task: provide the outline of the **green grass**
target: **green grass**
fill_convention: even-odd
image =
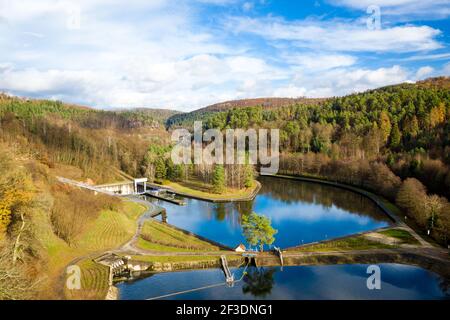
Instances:
[[[398,239],[404,244],[419,244],[419,241],[412,235],[407,231],[402,229],[391,229],[383,231],[378,232],[378,233],[394,238]]]
[[[219,247],[198,238],[193,235],[190,235],[166,225],[163,224],[156,221],[146,221],[143,226],[140,239],[138,241],[137,246],[143,249],[155,251],[166,251],[170,252],[181,251],[220,251]]]
[[[216,256],[205,255],[203,256],[132,256],[132,259],[137,261],[148,262],[170,263],[173,262],[198,262],[215,261],[219,261],[220,257]],[[227,258],[228,261],[237,261],[242,259],[242,257],[238,255],[228,255]]]
[[[136,244],[138,248],[151,251],[172,252],[190,252],[195,251],[191,249],[180,248],[162,245],[155,243],[150,242],[141,238],[139,238]]]
[[[216,194],[209,191],[213,189],[212,185],[208,184],[198,181],[190,181],[188,182],[179,183],[173,182],[166,182],[165,185],[173,189],[174,191],[186,194],[195,197],[207,199],[212,200],[222,200],[241,199],[250,197],[253,193],[257,186],[256,182],[254,186],[255,187],[242,189],[240,190],[228,188],[221,194]]]
[[[130,239],[134,234],[137,227],[137,219],[145,210],[145,206],[131,202],[125,202],[123,208],[118,211],[113,211],[105,210],[101,212],[98,218],[88,224],[85,231],[79,236],[75,244],[71,246],[54,234],[48,213],[41,211],[37,211],[33,218],[33,223],[35,226],[36,237],[40,240],[42,245],[45,249],[45,253],[47,257],[46,272],[48,277],[47,286],[48,296],[43,297],[51,299],[62,297],[54,296],[64,284],[61,280],[61,274],[65,272],[65,267],[74,259],[88,255],[95,252],[116,248]],[[89,270],[85,277],[90,277],[93,268],[89,263],[81,265],[83,274],[85,266]],[[76,297],[72,295],[65,297],[79,299],[85,290],[81,290]],[[86,294],[88,299],[92,295],[94,299],[98,297],[89,290]]]
[[[69,290],[65,285],[65,294],[68,299],[83,300],[102,300],[105,298],[108,291],[109,285],[108,281],[109,277],[109,270],[106,266],[96,263],[90,259],[86,259],[78,263],[77,266],[79,266],[81,270],[81,290]]]
[[[123,205],[123,209],[121,211],[130,219],[134,220],[138,220],[138,219],[141,215],[147,208],[146,206],[130,201],[124,201]]]
[[[99,217],[93,222],[91,227],[80,238],[77,242],[76,246],[89,250],[97,250],[113,248],[120,245],[130,239],[134,235],[136,227],[135,220],[131,219],[125,214],[112,211],[102,211]]]
[[[385,244],[367,239],[361,235],[353,237],[332,241],[300,247],[290,249],[289,251],[306,252],[319,252],[342,251],[363,250],[376,249],[380,249],[393,248],[396,246]]]

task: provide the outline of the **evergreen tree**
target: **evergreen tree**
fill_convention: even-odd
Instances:
[[[163,158],[157,158],[155,162],[155,178],[161,180],[166,178],[167,174],[167,169],[165,161]]]
[[[391,132],[390,139],[390,146],[395,149],[399,148],[401,144],[401,133],[396,122],[394,125]]]
[[[253,187],[254,183],[254,171],[252,166],[248,164],[245,167],[245,174],[244,181],[244,185],[246,188],[250,188]]]
[[[224,192],[225,190],[225,173],[223,165],[216,165],[214,169],[213,180],[212,178],[213,186],[213,191],[216,193],[220,194]]]

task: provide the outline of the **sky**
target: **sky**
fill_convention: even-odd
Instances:
[[[140,107],[161,108],[189,111],[215,103],[229,100],[262,97],[320,97],[339,96],[392,84],[450,74],[450,0],[227,0],[0,0],[0,91],[20,96],[61,100],[65,102],[107,109]]]

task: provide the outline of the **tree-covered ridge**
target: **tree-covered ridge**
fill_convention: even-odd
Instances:
[[[313,98],[255,98],[253,99],[245,99],[228,101],[215,104],[187,113],[176,114],[168,118],[166,124],[168,128],[185,127],[192,126],[194,121],[201,120],[205,121],[207,119],[213,117],[216,113],[225,112],[229,110],[246,108],[258,106],[264,109],[270,110],[271,109],[276,109],[283,106],[289,106],[298,104],[315,105],[327,99]]]
[[[151,143],[167,143],[168,138],[164,129],[147,126],[138,127],[133,121],[134,113],[120,115],[114,112],[98,110],[70,105],[56,101],[23,99],[4,95],[0,95],[0,140],[10,145],[14,145],[18,153],[25,153],[27,156],[52,166],[57,163],[75,166],[83,170],[85,177],[100,182],[109,182],[114,181],[116,174],[110,168],[114,167],[125,171],[132,176],[139,176],[143,173],[144,158]]]
[[[116,110],[112,111],[94,109],[90,108],[63,103],[59,101],[26,99],[0,94],[0,116],[8,112],[14,113],[17,117],[26,119],[37,118],[41,118],[47,116],[52,116],[68,120],[76,121],[80,125],[87,128],[106,128],[133,129],[145,127],[158,128],[164,124],[168,118],[177,113],[177,111],[158,109],[140,108],[128,110]]]
[[[295,152],[305,152],[312,151],[330,153],[332,144],[338,142],[347,143],[347,140],[355,140],[370,137],[366,144],[375,144],[367,148],[385,147],[392,151],[410,151],[418,148],[429,149],[442,149],[450,143],[450,126],[447,121],[450,117],[450,93],[449,89],[410,84],[402,84],[338,98],[333,98],[322,102],[318,105],[298,104],[271,110],[267,110],[259,106],[242,109],[233,109],[226,112],[217,113],[213,116],[205,119],[207,128],[245,128],[259,126],[280,128],[283,142],[283,149]],[[362,144],[363,141],[351,141],[352,145]],[[379,150],[371,150],[378,154]]]

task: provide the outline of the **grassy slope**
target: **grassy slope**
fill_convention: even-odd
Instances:
[[[66,266],[72,261],[76,259],[93,253],[115,248],[127,241],[134,235],[137,224],[136,220],[146,208],[141,205],[130,202],[124,202],[124,208],[119,212],[114,212],[106,210],[102,212],[96,220],[90,223],[77,242],[76,246],[70,246],[54,234],[51,226],[48,214],[43,212],[35,216],[35,222],[37,227],[36,231],[48,256],[47,273],[48,279],[47,298],[61,298],[59,291],[61,286],[60,277],[63,273]],[[103,290],[98,291],[97,289],[106,287],[104,283],[108,278],[103,277],[103,273],[98,269],[102,266],[89,263],[89,259],[76,262],[82,269],[82,274],[88,278],[82,280],[83,290],[87,295],[86,298],[101,298]],[[97,295],[94,297],[92,292],[97,292]]]
[[[401,241],[401,243],[406,244],[419,244],[419,241],[407,231],[406,230],[398,229],[391,229],[387,230],[378,232],[383,235],[385,235],[392,238],[395,238]]]
[[[394,238],[401,240],[396,245],[386,244],[366,238],[362,235],[352,236],[342,239],[328,241],[316,244],[308,245],[290,249],[289,251],[302,252],[319,252],[342,251],[360,250],[397,248],[400,244],[419,244],[417,240],[407,231],[394,228],[377,232],[382,235]]]
[[[188,235],[180,231],[157,222],[158,221],[146,221],[142,229],[140,237],[137,244],[139,248],[155,251],[175,252],[188,251],[219,251],[220,248],[212,244],[202,240],[192,235]]]
[[[219,256],[207,255],[203,255],[197,256],[193,255],[183,256],[144,256],[141,255],[137,256],[131,256],[132,259],[137,261],[150,262],[166,263],[187,262],[199,262],[218,261]],[[232,261],[236,260],[238,261],[243,259],[240,255],[227,255],[227,260]]]
[[[208,192],[214,188],[209,184],[203,183],[199,181],[190,181],[185,183],[167,182],[166,181],[164,185],[169,187],[178,192],[182,193],[196,197],[213,200],[223,200],[236,199],[247,198],[251,196],[257,186],[256,183],[254,187],[245,189],[239,190],[228,188],[225,192],[221,194],[217,194],[210,192]]]

